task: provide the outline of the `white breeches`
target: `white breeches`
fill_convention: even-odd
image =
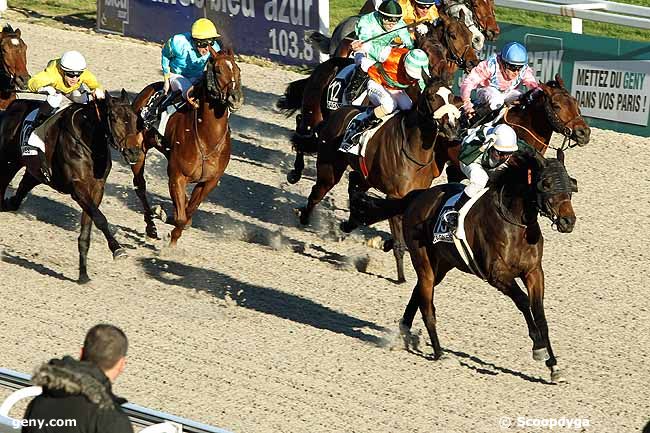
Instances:
[[[179,74],[171,73],[169,79],[170,83],[170,87],[172,91],[181,91],[183,98],[187,100],[187,93],[188,91],[194,83],[189,79]]]
[[[476,196],[479,192],[485,188],[489,179],[488,174],[479,162],[474,162],[467,165],[461,162],[460,163],[461,171],[468,177],[469,183],[464,190],[468,197],[472,198]]]
[[[506,103],[510,103],[518,99],[522,95],[521,91],[514,89],[504,93],[491,86],[484,87],[477,90],[477,98],[480,104],[489,103],[490,109],[494,110],[498,109]]]
[[[387,90],[380,84],[371,79],[368,83],[367,87],[369,100],[372,106],[381,106],[383,110],[386,114],[390,114],[397,109],[402,110],[409,110],[413,104],[409,96],[402,90]]]

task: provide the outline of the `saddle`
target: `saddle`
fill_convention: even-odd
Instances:
[[[336,76],[328,86],[326,90],[326,109],[333,111],[343,106],[350,105],[360,106],[365,98],[366,94],[366,84],[368,80],[368,75],[359,70],[355,64],[351,64],[342,69]]]
[[[160,136],[164,136],[167,122],[171,116],[183,106],[188,103],[183,99],[180,91],[171,92],[166,95],[160,90],[152,94],[148,101],[142,109],[140,114],[146,129],[155,129]]]

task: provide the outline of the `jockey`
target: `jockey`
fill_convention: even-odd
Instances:
[[[428,32],[428,28],[425,23],[434,23],[439,18],[438,7],[441,3],[441,0],[399,0],[399,3],[403,11],[403,21],[408,25],[415,23],[419,23],[416,27],[409,30],[414,41],[417,33],[423,35]]]
[[[420,90],[424,89],[423,71],[428,75],[428,57],[421,49],[394,48],[386,47],[380,56],[383,61],[372,66],[368,71],[370,79],[367,85],[369,101],[375,108],[363,119],[351,125],[348,135],[351,139],[357,141],[363,131],[371,127],[378,125],[384,117],[392,113],[397,109],[402,110],[408,110],[412,108],[413,103],[405,90],[412,85],[418,83]]]
[[[31,130],[27,143],[21,143],[24,161],[32,174],[40,173],[44,179],[38,179],[49,183],[51,175],[48,163],[45,156],[45,145],[43,140],[48,127],[56,117],[51,114],[59,112],[74,102],[79,103],[86,103],[90,92],[96,99],[104,99],[105,93],[94,74],[87,69],[87,64],[83,55],[77,51],[66,51],[60,58],[49,61],[45,69],[32,77],[27,84],[28,89],[33,92],[45,93],[48,95],[45,102],[39,107],[36,115],[31,115],[25,122]],[[63,98],[64,94],[68,98]]]
[[[460,86],[460,94],[464,103],[463,107],[465,112],[470,118],[477,113],[477,119],[481,119],[491,112],[500,108],[505,104],[510,103],[518,99],[523,93],[517,89],[522,83],[531,90],[540,87],[533,71],[528,65],[528,57],[526,48],[518,42],[510,42],[504,45],[500,54],[494,54],[487,59],[481,62],[469,73]],[[480,105],[475,112],[475,108],[471,100],[471,92],[477,88],[477,98]]]
[[[164,79],[162,93],[150,103],[146,111],[141,112],[145,123],[152,123],[156,118],[159,111],[163,111],[166,105],[172,101],[178,93],[192,105],[197,104],[190,94],[192,86],[201,79],[206,64],[210,56],[209,45],[217,52],[221,50],[217,39],[219,35],[215,26],[209,19],[201,18],[192,23],[191,32],[180,33],[173,36],[163,45],[161,63]],[[168,97],[163,98],[164,94]]]
[[[392,44],[405,46],[407,48],[413,48],[413,42],[407,29],[402,27],[407,26],[402,17],[402,8],[396,0],[384,0],[379,6],[377,11],[361,16],[356,26],[356,34],[358,39],[352,42],[351,47],[355,54],[354,58],[357,65],[349,86],[353,90],[358,89],[366,78],[365,74],[369,68],[379,61],[382,50]]]
[[[502,168],[514,152],[518,150],[517,136],[513,128],[506,124],[500,124],[488,129],[482,140],[480,131],[478,139],[463,141],[459,157],[461,171],[468,177],[469,183],[464,189],[454,206],[454,210],[445,214],[444,218],[450,226],[450,233],[457,227],[459,211],[464,204],[484,189],[489,179],[489,172]]]

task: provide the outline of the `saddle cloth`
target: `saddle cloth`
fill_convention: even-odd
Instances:
[[[358,97],[351,101],[348,100],[347,95],[347,88],[349,84],[355,68],[356,64],[351,64],[342,69],[336,76],[328,86],[326,90],[326,108],[333,111],[341,107],[350,105],[359,106],[362,104],[367,94],[367,90],[363,90]]]
[[[386,122],[397,114],[399,110],[396,111],[387,116],[382,118],[379,124],[361,133],[361,134],[357,143],[350,142],[350,140],[355,134],[348,134],[348,130],[350,129],[352,123],[356,121],[360,121],[367,117],[370,113],[367,111],[362,111],[351,119],[346,128],[339,150],[340,151],[363,157],[365,157],[365,153],[368,142],[375,134]]]

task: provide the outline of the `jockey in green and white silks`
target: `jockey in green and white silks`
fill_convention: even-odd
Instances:
[[[489,180],[489,171],[500,169],[510,158],[513,153],[518,150],[518,141],[516,133],[513,128],[505,124],[500,124],[488,129],[484,137],[478,137],[474,140],[464,140],[459,157],[461,171],[470,179],[468,184],[454,206],[454,211],[445,214],[445,219],[453,231],[457,227],[459,211],[465,203],[478,194],[485,188]]]
[[[351,47],[355,54],[355,62],[365,72],[376,63],[381,61],[380,54],[384,48],[393,44],[398,45],[402,45],[407,48],[413,48],[413,43],[409,31],[405,28],[406,24],[402,18],[402,9],[398,2],[394,0],[385,0],[380,5],[377,11],[361,16],[356,26],[357,40],[353,41]],[[372,41],[363,42],[375,37]]]

